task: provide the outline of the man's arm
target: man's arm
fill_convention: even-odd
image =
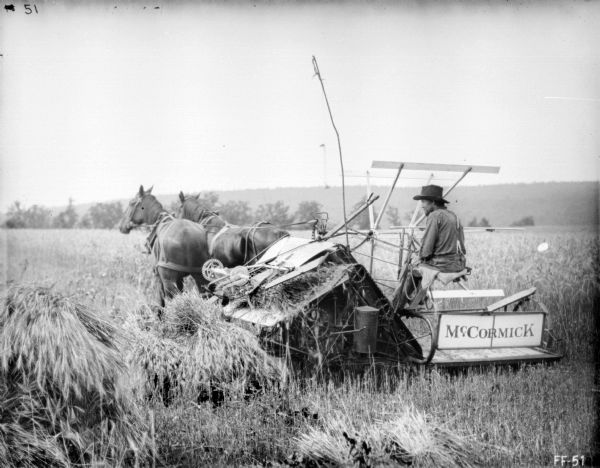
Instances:
[[[421,260],[425,260],[432,256],[434,252],[435,243],[438,235],[438,226],[437,217],[433,216],[431,213],[427,218],[426,227],[424,235],[422,239],[420,254]]]

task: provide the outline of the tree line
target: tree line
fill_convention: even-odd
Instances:
[[[16,200],[7,211],[4,227],[11,229],[20,229],[24,228],[35,229],[46,229],[51,228],[64,229],[81,228],[110,229],[116,226],[123,214],[123,208],[121,202],[97,203],[90,207],[83,216],[79,216],[73,204],[73,200],[69,199],[68,207],[54,216],[52,209],[36,204],[26,207]]]
[[[409,225],[415,215],[414,211],[407,211],[403,213],[396,206],[390,205],[386,209],[389,226],[395,227]],[[370,218],[368,210],[365,210],[355,219],[353,227],[360,229],[366,230],[370,228]],[[474,216],[467,224],[468,227],[491,227],[490,221],[486,217],[478,218]],[[526,216],[511,223],[510,227],[521,227],[534,226],[535,224],[533,216]],[[364,204],[366,197],[364,197],[352,207],[353,212],[358,209]],[[378,212],[373,208],[373,219],[377,218]],[[417,217],[420,215],[417,212]]]
[[[113,229],[124,215],[122,202],[95,203],[80,217],[73,204],[73,200],[69,198],[69,203],[65,209],[54,216],[52,210],[37,204],[26,207],[16,200],[7,212],[4,227],[16,229],[22,228],[39,229],[55,228],[60,229],[78,228],[83,229]],[[307,229],[308,225],[292,225],[314,219],[316,214],[322,211],[322,204],[314,200],[301,202],[295,212],[290,212],[290,207],[280,200],[259,205],[254,211],[247,201],[237,200],[221,202],[216,192],[206,192],[199,195],[199,200],[203,208],[217,212],[230,223],[238,225],[249,225],[258,221],[268,221],[275,225],[291,228]],[[395,206],[387,206],[387,220],[390,226],[408,225],[413,217],[413,211],[402,212]],[[359,229],[370,229],[369,213],[366,209],[352,222],[352,227]],[[479,220],[474,217],[466,226],[490,227],[489,221],[484,217]],[[511,226],[534,226],[533,217],[528,216],[512,223]],[[364,204],[364,197],[348,211],[348,216]],[[168,208],[170,212],[176,213],[179,207],[179,201],[175,200]],[[377,217],[378,211],[374,210],[373,217]]]
[[[7,213],[3,226],[10,229],[47,229],[51,228],[60,229],[111,229],[115,228],[125,213],[122,203],[118,201],[114,202],[96,203],[89,208],[83,216],[79,216],[70,198],[67,207],[62,211],[55,215],[51,209],[37,204],[27,207],[17,201],[12,204]],[[290,212],[290,207],[280,200],[259,205],[254,211],[247,202],[239,200],[222,203],[216,193],[208,192],[200,195],[199,200],[204,209],[217,212],[231,224],[242,225],[248,225],[258,221],[267,221],[279,226],[294,227],[289,225],[314,219],[316,214],[322,210],[322,205],[316,201],[302,201],[295,212]],[[167,209],[175,215],[179,207],[179,201],[175,201]],[[297,225],[301,229],[307,229],[309,225]]]

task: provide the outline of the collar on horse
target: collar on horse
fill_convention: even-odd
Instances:
[[[199,224],[206,228],[210,221],[215,218],[219,219],[228,224],[219,214],[219,213],[214,211],[202,208],[200,211],[197,221]]]
[[[217,228],[218,230],[214,235],[211,240],[209,244],[209,248],[208,250],[210,258],[213,256],[214,246],[218,238],[225,232],[232,227],[237,227],[230,224],[225,220],[216,212],[210,210],[202,209],[200,216],[199,224],[209,232],[208,226],[211,220],[215,218],[219,219],[225,223],[221,228]],[[205,217],[206,213],[209,215]]]
[[[200,220],[199,223],[199,224],[205,228],[209,225],[210,221],[215,218],[219,219],[223,219],[218,215],[219,214],[213,213]]]
[[[156,222],[152,226],[151,230],[146,240],[145,246],[148,254],[150,254],[155,243],[157,238],[158,227],[165,221],[174,219],[172,215],[165,211],[164,211],[159,214]]]

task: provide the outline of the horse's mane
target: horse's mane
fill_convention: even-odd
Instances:
[[[204,219],[210,216],[219,216],[218,212],[204,208],[199,200],[195,196],[191,195],[187,195],[184,200],[182,204],[182,211],[183,217],[199,222]]]

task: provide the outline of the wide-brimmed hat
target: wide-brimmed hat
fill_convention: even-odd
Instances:
[[[450,203],[443,198],[443,188],[439,186],[435,185],[428,185],[422,187],[420,195],[417,195],[412,198],[415,200],[424,200],[437,201],[445,203]]]

